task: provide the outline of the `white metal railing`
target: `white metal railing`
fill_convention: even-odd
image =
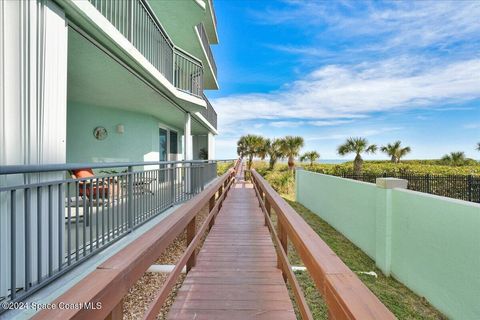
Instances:
[[[153,11],[145,0],[89,0],[89,2],[127,38],[162,75],[170,82],[179,89],[202,98],[203,88],[203,77],[203,67],[200,61],[182,50],[176,47],[166,33]]]

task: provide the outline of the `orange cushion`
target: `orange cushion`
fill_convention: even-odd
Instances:
[[[88,178],[94,176],[94,174],[91,168],[86,168],[88,169],[83,169],[73,170],[72,172],[74,176],[78,179],[84,178]]]

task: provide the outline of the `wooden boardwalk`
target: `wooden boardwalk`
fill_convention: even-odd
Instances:
[[[319,236],[255,170],[250,171],[253,184],[241,180],[242,172],[241,161],[237,161],[234,168],[223,175],[198,195],[183,205],[120,251],[105,261],[87,276],[55,300],[54,304],[102,303],[102,308],[89,308],[43,309],[33,317],[38,320],[67,319],[123,319],[123,299],[138,280],[158,259],[172,241],[186,231],[188,246],[162,286],[158,290],[141,318],[145,320],[154,320],[167,299],[184,267],[193,267],[188,273],[168,315],[169,319],[223,319],[227,320],[246,319],[295,319],[295,313],[283,277],[287,280],[302,319],[314,320],[288,260],[287,251],[288,240],[293,245],[328,307],[329,319],[365,319],[392,320],[396,318],[327,245]],[[198,231],[194,226],[198,213],[208,204],[209,214]],[[193,254],[211,224],[213,225],[199,254]],[[277,223],[276,228],[270,219],[274,213]],[[233,175],[239,171],[237,178],[233,180]],[[277,262],[283,273],[277,267]]]
[[[251,183],[243,181],[240,174],[235,184],[229,192],[217,217],[214,225],[207,237],[201,250],[197,257],[196,265],[188,274],[182,286],[168,315],[168,319],[223,319],[227,320],[246,319],[296,319],[292,304],[281,271],[277,267],[277,256],[268,230],[264,223],[264,217]]]

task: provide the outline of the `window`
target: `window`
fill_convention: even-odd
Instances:
[[[170,153],[173,154],[178,154],[178,136],[177,132],[174,131],[170,131]]]
[[[167,131],[163,129],[160,128],[159,131],[159,143],[160,141],[159,150],[159,160],[162,161],[166,161],[167,159]]]

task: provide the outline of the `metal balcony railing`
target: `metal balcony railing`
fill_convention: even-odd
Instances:
[[[208,99],[204,94],[203,97],[207,104],[207,108],[202,110],[201,112],[200,112],[205,119],[216,129],[217,129],[217,114],[215,110],[211,104]]]
[[[181,90],[192,94],[199,97],[203,97],[203,68],[200,62],[197,62],[190,56],[185,52],[175,47],[174,74],[174,86]]]
[[[198,33],[199,33],[203,48],[205,49],[207,56],[208,59],[212,67],[215,77],[217,77],[217,68],[208,38],[205,28],[202,22],[196,26],[196,28]]]
[[[9,302],[21,300],[85,260],[99,252],[141,225],[176,204],[186,201],[202,191],[207,184],[217,177],[217,161],[191,161],[187,162],[158,162],[75,164],[20,166],[0,166],[0,225],[4,226],[0,235],[0,259],[2,271],[0,275],[0,301]],[[96,171],[94,176],[75,177],[68,173],[80,168],[90,168]]]
[[[179,89],[199,97],[201,97],[203,92],[203,79],[199,79],[199,77],[203,78],[203,67],[200,61],[175,46],[164,30],[153,11],[145,0],[89,0],[89,2],[127,38],[135,47],[167,80]]]

